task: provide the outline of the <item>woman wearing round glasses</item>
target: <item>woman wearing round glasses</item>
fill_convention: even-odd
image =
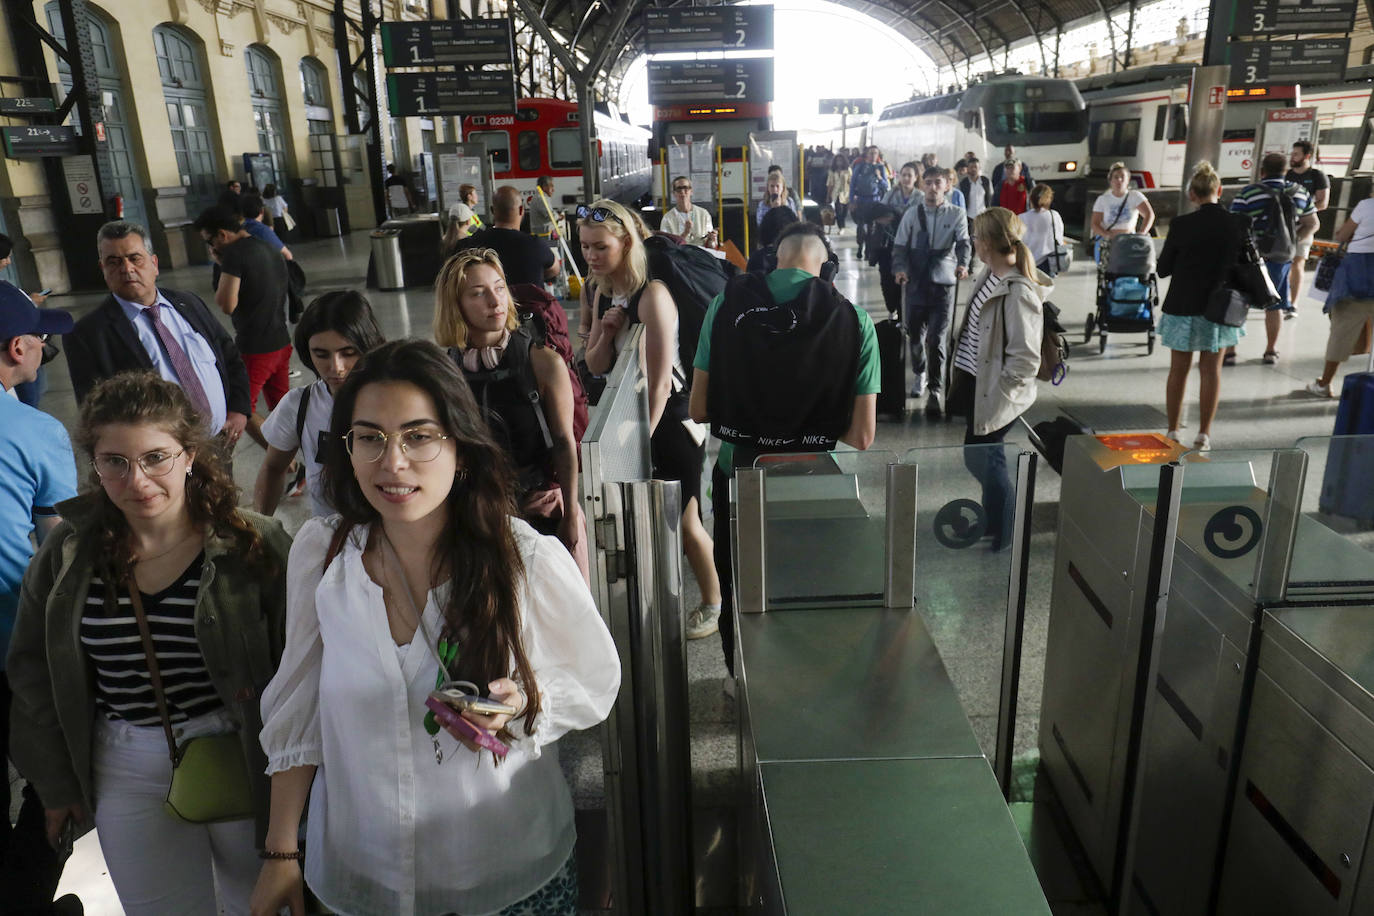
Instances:
[[[236,507],[238,495],[183,390],[149,371],[119,374],[95,387],[84,401],[77,441],[91,456],[93,490],[58,506],[64,521],[42,544],[25,577],[7,670],[13,694],[11,755],[43,799],[50,840],[93,823],[99,832],[109,872],[127,914],[204,912],[246,913],[258,866],[255,850],[265,833],[268,798],[258,701],[280,658],[285,624],[288,537],[278,522]],[[251,809],[244,819],[209,824],[187,823],[163,810],[172,774],[169,740],[183,750],[190,739],[234,733],[240,740],[220,744],[250,787]],[[223,791],[219,782],[194,787],[205,794]]]
[[[700,519],[700,488],[705,451],[705,427],[690,421],[684,367],[680,365],[678,341],[678,310],[666,285],[648,277],[648,262],[642,238],[632,228],[632,217],[619,203],[602,199],[589,208],[578,207],[581,249],[588,266],[589,280],[581,306],[593,316],[590,337],[584,357],[590,371],[602,375],[611,369],[633,323],[644,324],[641,354],[647,379],[653,474],[656,479],[680,482],[684,550],[700,590],[703,603],[687,617],[690,639],[712,635],[721,604],[720,582],[713,563],[713,544]]]
[[[252,913],[303,912],[298,830],[307,795],[310,804],[304,874],[313,891],[331,910],[353,914],[522,913],[576,914],[577,894],[572,803],[553,742],[569,730],[586,728],[604,719],[616,697],[620,671],[616,650],[577,568],[562,545],[514,517],[513,474],[453,360],[433,343],[402,339],[365,355],[336,395],[330,432],[345,444],[325,457],[326,492],[340,515],[306,522],[297,536],[290,558],[286,647],[279,671],[263,695],[263,742],[272,782],[271,824]]]

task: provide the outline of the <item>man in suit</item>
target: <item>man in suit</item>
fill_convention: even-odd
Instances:
[[[111,294],[97,308],[76,323],[74,330],[64,336],[68,366],[78,403],[99,381],[126,370],[150,369],[181,386],[204,419],[207,434],[221,435],[230,448],[244,432],[250,410],[247,369],[233,338],[212,315],[203,301],[193,294],[157,287],[158,261],[143,226],[123,220],[106,223],[98,232],[98,250],[104,279]]]

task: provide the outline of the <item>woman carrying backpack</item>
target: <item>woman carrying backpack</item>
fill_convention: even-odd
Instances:
[[[499,257],[493,249],[463,249],[445,263],[435,284],[434,340],[451,351],[474,395],[492,434],[508,455],[516,474],[517,498],[522,518],[542,534],[555,535],[566,545],[587,581],[590,576],[585,538],[585,520],[579,503],[577,445],[573,430],[574,399],[567,366],[559,355],[521,327]]]
[[[986,536],[991,537],[994,551],[1010,545],[1013,506],[1011,480],[1007,469],[1005,449],[1000,447],[1012,425],[1035,402],[1044,322],[1044,302],[1053,287],[1050,279],[1036,270],[1029,250],[1022,240],[1022,225],[1017,215],[1002,207],[991,207],[974,219],[973,245],[978,259],[986,266],[974,285],[954,354],[954,370],[949,401],[951,413],[964,413],[966,422],[964,461],[969,471],[982,484],[982,504],[987,520]]]
[[[700,589],[703,603],[688,616],[688,638],[701,638],[716,632],[721,600],[719,580],[714,566],[712,541],[700,518],[700,490],[705,451],[705,428],[689,420],[685,370],[679,360],[677,307],[665,283],[649,279],[645,245],[628,210],[615,201],[601,200],[578,209],[581,250],[590,273],[581,306],[594,316],[585,358],[589,370],[600,375],[610,371],[632,324],[643,323],[642,353],[647,377],[653,477],[681,482],[683,547]]]

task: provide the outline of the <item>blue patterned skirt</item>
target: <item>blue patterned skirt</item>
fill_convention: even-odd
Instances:
[[[1160,341],[1164,347],[1178,351],[1201,352],[1214,352],[1236,345],[1240,338],[1245,336],[1245,329],[1220,324],[1211,321],[1202,316],[1181,316],[1162,313],[1158,325]]]
[[[499,916],[578,916],[579,890],[575,852],[568,857],[558,872],[544,885],[525,898],[501,910]]]

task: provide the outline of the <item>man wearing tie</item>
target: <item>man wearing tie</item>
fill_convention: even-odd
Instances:
[[[122,220],[105,224],[98,232],[98,250],[104,279],[111,294],[96,309],[78,321],[73,331],[63,336],[68,366],[78,404],[97,382],[123,371],[153,368],[162,378],[179,384],[204,421],[207,435],[220,435],[230,449],[244,432],[250,410],[248,374],[234,338],[211,314],[203,301],[192,293],[157,288],[158,262],[142,225]]]

